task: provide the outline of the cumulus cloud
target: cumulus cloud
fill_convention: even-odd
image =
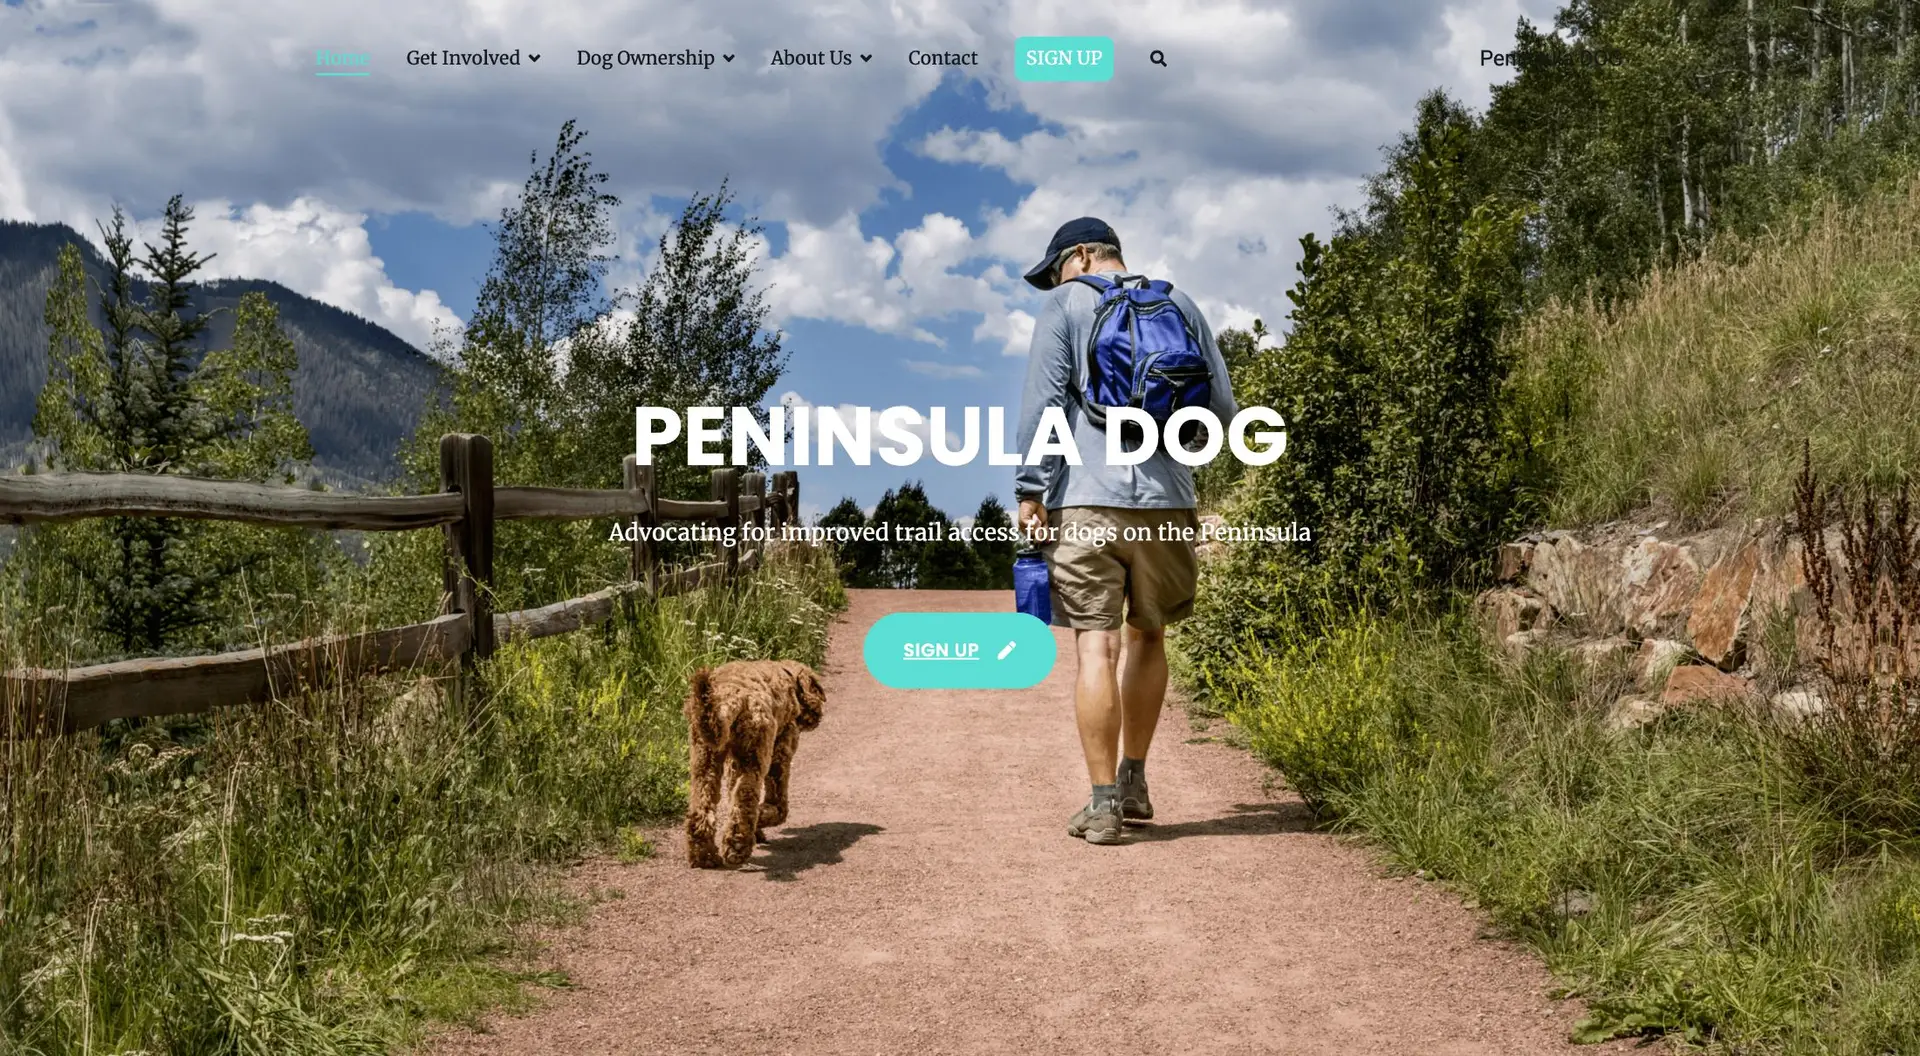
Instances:
[[[984,377],[985,373],[980,367],[970,364],[959,364],[917,360],[907,360],[902,363],[910,371],[940,380],[976,379]]]
[[[795,317],[830,320],[939,345],[939,338],[917,324],[917,314],[911,310],[904,281],[889,272],[897,251],[884,237],[862,235],[856,215],[847,214],[831,225],[818,227],[802,222],[789,222],[787,253],[765,260],[761,269],[770,286],[769,298],[777,320]]]
[[[206,277],[246,277],[273,280],[323,302],[372,319],[422,349],[428,348],[437,328],[457,327],[460,321],[433,291],[409,291],[395,287],[370,245],[364,214],[346,212],[310,199],[300,199],[281,209],[259,204],[239,208],[222,201],[197,202],[190,237],[197,252],[214,254],[206,270]],[[140,237],[151,241],[158,236],[158,221],[150,219],[136,224]]]
[[[1039,0],[1011,9],[993,0],[900,0],[888,5],[797,5],[770,19],[757,0],[608,5],[569,0],[499,0],[453,7],[350,0],[318,5],[269,0],[215,10],[199,0],[104,5],[68,0],[0,6],[0,216],[90,224],[116,201],[156,203],[181,188],[204,200],[201,229],[222,273],[264,276],[376,320],[419,343],[452,317],[434,292],[396,289],[366,245],[366,215],[421,210],[455,225],[494,217],[524,179],[529,148],[550,145],[560,116],[579,118],[599,169],[616,174],[625,208],[616,283],[630,284],[670,220],[646,203],[706,190],[728,173],[750,209],[787,229],[783,252],[760,254],[776,320],[831,320],[938,347],[932,324],[977,315],[973,341],[1024,355],[1038,299],[1018,278],[1062,220],[1092,212],[1117,226],[1132,266],[1172,281],[1195,297],[1218,329],[1260,318],[1280,327],[1300,233],[1327,227],[1329,206],[1357,202],[1359,179],[1406,122],[1416,97],[1438,84],[1479,105],[1497,72],[1477,66],[1480,50],[1507,48],[1517,18],[1549,19],[1555,5],[1545,0],[1238,0],[1168,0],[1149,9]],[[888,190],[912,195],[883,159],[900,120],[937,88],[944,71],[904,64],[906,50],[929,45],[982,52],[981,79],[993,104],[1038,117],[1040,130],[1013,137],[988,128],[942,128],[909,145],[927,159],[1000,171],[1022,189],[1016,206],[975,216],[935,210],[891,235],[863,229],[860,216]],[[1019,83],[1010,44],[1024,27],[1051,25],[1114,37],[1119,47],[1114,81],[1096,85]],[[577,66],[580,45],[637,50],[703,49],[742,56],[711,70]],[[541,64],[479,71],[406,65],[404,47],[544,51]],[[777,70],[764,64],[770,50],[854,40],[878,60],[851,68]],[[371,50],[373,77],[330,81],[311,76],[315,46]],[[1165,69],[1145,63],[1148,48],[1166,51]]]
[[[1008,286],[1002,268],[972,276],[956,269],[980,251],[980,243],[959,219],[935,212],[892,238],[863,234],[857,217],[851,213],[826,226],[789,222],[787,251],[761,262],[776,318],[810,318],[839,322],[939,346],[945,343],[923,324],[967,313],[1006,316]],[[983,331],[986,336],[1001,335],[1012,323]]]
[[[879,153],[896,115],[936,87],[941,72],[892,61],[839,70],[771,69],[764,59],[774,48],[843,41],[896,57],[932,37],[960,45],[983,41],[973,22],[988,6],[903,2],[887,8],[793,7],[770,19],[759,0],[713,0],[696,6],[658,0],[622,5],[504,0],[477,5],[397,5],[378,0],[306,4],[277,0],[213,7],[200,0],[160,0],[108,5],[76,0],[0,6],[0,105],[15,124],[31,210],[69,189],[90,200],[159,200],[184,187],[201,196],[280,203],[312,195],[358,211],[427,211],[455,223],[488,218],[523,179],[529,144],[551,143],[560,116],[573,116],[596,134],[589,143],[606,171],[645,173],[649,192],[676,195],[709,189],[717,173],[737,172],[770,214],[825,223],[896,185]],[[583,68],[574,61],[582,45],[601,50],[729,52],[742,60],[712,68]],[[542,63],[481,70],[407,65],[408,48],[543,52]],[[340,80],[314,78],[313,52],[321,47],[370,53],[370,77]]]
[[[986,313],[972,335],[975,341],[999,341],[1003,355],[1010,356],[1025,356],[1030,349],[1036,318],[1023,309],[1010,309],[1002,311]]]

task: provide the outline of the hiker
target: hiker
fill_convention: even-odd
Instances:
[[[1058,455],[1016,471],[1019,524],[1035,537],[1054,539],[1045,549],[1054,624],[1075,631],[1075,714],[1092,788],[1089,804],[1070,819],[1068,834],[1094,844],[1119,844],[1123,821],[1153,817],[1144,767],[1168,684],[1164,629],[1192,613],[1197,583],[1197,560],[1193,541],[1159,539],[1161,526],[1199,531],[1192,469],[1167,454],[1177,436],[1163,436],[1154,455],[1135,465],[1106,464],[1106,409],[1117,406],[1143,407],[1161,425],[1170,409],[1205,406],[1224,424],[1237,412],[1226,368],[1205,318],[1185,294],[1127,270],[1118,237],[1106,222],[1086,216],[1061,226],[1025,280],[1050,294],[1034,328],[1016,450],[1029,450],[1046,407],[1063,409],[1084,464],[1075,468]],[[1131,452],[1144,441],[1136,435],[1121,442]],[[1061,535],[1070,524],[1086,530]]]

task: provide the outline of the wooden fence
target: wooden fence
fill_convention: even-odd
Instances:
[[[55,733],[85,730],[113,719],[191,713],[272,699],[298,685],[489,656],[501,640],[553,636],[607,620],[632,595],[663,597],[731,579],[766,560],[766,535],[798,520],[798,478],[792,471],[766,475],[729,468],[713,470],[710,500],[686,501],[659,497],[653,468],[625,459],[623,490],[493,486],[493,445],[484,435],[449,434],[440,443],[442,492],[407,496],[354,496],[245,483],[142,474],[53,474],[0,477],[0,524],[30,524],[100,517],[173,517],[238,521],[269,526],[387,531],[443,526],[446,536],[445,584],[448,612],[422,623],[215,655],[128,660],[67,670],[19,669],[5,671],[5,699],[35,702],[29,725]],[[570,520],[601,518],[636,524],[642,529],[631,546],[628,582],[541,608],[495,614],[490,610],[495,523],[502,520]],[[731,548],[716,538],[712,563],[665,571],[646,530],[673,520],[709,522],[736,541]],[[740,533],[749,524],[765,531],[751,551]]]

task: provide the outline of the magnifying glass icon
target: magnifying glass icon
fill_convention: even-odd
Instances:
[[[1165,54],[1162,50],[1156,49],[1150,52],[1149,59],[1151,63],[1166,67]]]

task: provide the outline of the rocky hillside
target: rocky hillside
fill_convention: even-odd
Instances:
[[[1665,535],[1666,522],[1644,527],[1613,523],[1578,533],[1553,530],[1505,545],[1498,556],[1501,585],[1479,596],[1478,606],[1490,634],[1507,654],[1517,658],[1540,646],[1566,646],[1584,668],[1618,667],[1632,681],[1614,704],[1609,722],[1620,728],[1643,724],[1669,708],[1706,701],[1767,701],[1777,710],[1800,714],[1824,706],[1818,686],[1791,682],[1799,658],[1811,656],[1819,644],[1800,540],[1777,521],[1763,520],[1693,533]],[[1838,569],[1846,567],[1837,530],[1828,531],[1826,558]],[[1836,612],[1844,617],[1850,609],[1846,590],[1835,594]]]
[[[428,400],[444,386],[442,370],[434,360],[379,325],[267,281],[242,279],[208,283],[201,289],[198,307],[206,311],[233,307],[246,292],[261,291],[280,309],[282,324],[298,349],[299,365],[294,384],[295,411],[311,435],[321,475],[342,483],[378,481],[391,475],[398,444],[413,428]],[[69,227],[0,221],[0,454],[6,454],[8,469],[29,438],[35,400],[45,382],[47,333],[43,318],[46,293],[55,275],[57,255],[65,244],[78,242],[96,279],[104,274],[104,263],[92,246]],[[232,315],[223,311],[207,339],[217,348],[230,338]]]

